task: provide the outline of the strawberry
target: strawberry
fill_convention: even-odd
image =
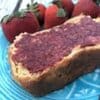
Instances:
[[[50,6],[46,9],[45,15],[44,28],[50,28],[57,25],[62,24],[66,19],[66,14],[64,10],[65,9],[59,8],[58,7],[58,6],[54,4]]]
[[[13,40],[14,40],[16,35],[20,34],[22,32],[26,32],[31,33],[35,32],[39,30],[39,24],[37,19],[33,13],[31,12],[27,12],[21,13],[23,12],[18,12],[10,16],[7,16],[5,20],[5,17],[2,22],[2,27],[5,35],[7,39],[11,42],[13,42]]]
[[[72,15],[72,16],[76,16],[82,13],[86,15],[89,15],[94,18],[95,17],[97,17],[98,13],[98,7],[94,1],[92,0],[79,0],[75,7],[74,8]]]
[[[40,25],[42,25],[44,21],[45,12],[46,8],[43,4],[37,3],[32,3],[27,5],[27,10],[31,11],[35,14],[38,19],[40,23]]]
[[[69,16],[71,16],[74,6],[73,2],[71,1],[73,0],[54,0],[53,3],[54,4],[56,4],[58,6],[63,7],[66,12]]]

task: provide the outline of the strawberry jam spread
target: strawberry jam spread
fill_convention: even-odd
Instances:
[[[38,34],[34,36],[30,34],[23,34],[21,39],[15,43],[15,47],[18,49],[14,55],[12,57],[13,61],[17,62],[18,63],[22,63],[23,66],[27,68],[30,72],[34,73],[35,72],[42,71],[48,67],[52,67],[55,64],[63,59],[63,57],[68,55],[72,50],[75,46],[80,45],[87,46],[85,45],[91,46],[91,44],[93,44],[100,43],[100,23],[98,23],[94,22],[91,18],[87,17],[85,17],[79,22],[81,23],[75,24],[68,24],[62,25],[57,28],[53,28],[48,32],[43,32],[43,34]]]

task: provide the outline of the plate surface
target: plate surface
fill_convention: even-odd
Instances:
[[[33,96],[29,93],[26,91],[13,80],[10,68],[10,65],[8,61],[8,53],[7,53],[8,51],[9,43],[6,39],[0,26],[0,100],[99,100],[100,96],[100,69],[97,69],[93,72],[83,76],[77,79],[77,80],[70,84],[64,87],[64,88],[57,91],[51,93],[43,97],[39,98],[37,98]]]

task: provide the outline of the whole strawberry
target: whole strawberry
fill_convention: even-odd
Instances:
[[[66,14],[64,10],[64,9],[58,7],[58,6],[54,4],[50,6],[46,9],[45,16],[44,28],[47,28],[45,29],[50,28],[54,26],[62,24],[67,18],[66,19]]]
[[[10,16],[7,16],[5,20],[5,17],[2,22],[2,27],[5,35],[7,39],[11,42],[13,42],[13,40],[14,40],[16,35],[20,34],[21,32],[25,32],[32,33],[38,31],[40,26],[39,25],[38,21],[34,14],[31,12],[16,12],[16,13]]]
[[[94,1],[92,0],[79,0],[75,7],[74,8],[72,15],[72,16],[76,16],[82,13],[86,15],[89,15],[94,18],[97,17],[98,13],[98,7]]]
[[[44,19],[46,7],[42,4],[40,3],[35,2],[37,3],[32,3],[27,5],[27,10],[31,11],[35,14],[39,21],[39,22],[41,26],[44,22]]]

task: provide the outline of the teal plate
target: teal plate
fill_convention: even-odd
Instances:
[[[100,98],[100,69],[97,69],[93,72],[83,76],[79,78],[72,83],[64,87],[64,88],[57,91],[51,93],[45,96],[40,98],[32,96],[32,95],[25,90],[20,86],[13,80],[11,72],[10,65],[8,61],[8,57],[7,50],[8,52],[9,43],[6,39],[0,26],[0,100],[99,100]]]

